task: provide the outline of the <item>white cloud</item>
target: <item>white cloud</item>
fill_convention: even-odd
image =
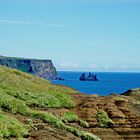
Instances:
[[[38,22],[26,21],[14,20],[0,19],[0,23],[12,24],[16,24],[29,25],[34,25],[45,26],[52,27],[61,28],[72,27],[70,25],[58,24],[50,23],[42,22]]]
[[[13,24],[31,24],[31,22],[27,21],[22,21],[14,20],[10,20],[0,19],[0,23],[4,23]]]
[[[76,69],[80,67],[80,65],[75,63],[65,62],[63,62],[59,64],[59,67],[63,69]]]
[[[95,64],[90,64],[89,67],[91,69],[97,69],[97,65]]]
[[[66,25],[58,24],[53,24],[47,23],[37,22],[33,24],[44,26],[57,27],[72,27],[70,25]]]
[[[109,68],[108,64],[107,66],[106,64],[104,67],[105,70],[108,70]]]
[[[62,70],[82,71],[97,71],[112,72],[120,72],[133,71],[131,72],[135,71],[139,71],[140,70],[140,66],[124,65],[109,65],[93,64],[88,64],[90,65],[86,64],[79,64],[72,62],[63,62],[61,63],[55,66],[57,66],[57,69]]]

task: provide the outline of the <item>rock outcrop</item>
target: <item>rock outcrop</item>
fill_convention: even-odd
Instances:
[[[97,77],[97,75],[93,75],[90,71],[89,74],[86,78],[86,74],[84,73],[83,72],[79,79],[81,81],[99,81]]]
[[[81,81],[86,81],[87,79],[85,73],[82,73],[82,74],[79,79]]]
[[[102,96],[84,95],[73,95],[77,104],[77,108],[76,106],[75,111],[81,119],[87,121],[89,124],[89,128],[87,128],[88,131],[93,133],[99,137],[103,140],[139,140],[140,138],[140,89],[132,89],[120,95],[113,95],[101,97]],[[100,117],[99,119],[98,112],[101,111],[105,112],[112,121],[113,123],[111,126],[106,123],[108,119],[102,116],[102,121],[99,121]],[[106,126],[102,126],[102,123],[106,124]]]
[[[57,72],[51,60],[44,60],[30,59],[20,58],[8,57],[0,56],[0,65],[9,67],[17,69],[21,71],[29,73],[45,79],[50,80],[55,80],[59,77],[57,77]]]

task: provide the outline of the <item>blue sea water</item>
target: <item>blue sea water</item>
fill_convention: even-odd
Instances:
[[[60,71],[62,72],[58,72],[60,77],[62,77],[66,80],[62,81],[53,81],[54,84],[59,84],[68,86],[73,88],[83,93],[90,94],[107,95],[112,94],[110,93],[115,93],[120,94],[128,90],[129,89],[136,88],[140,87],[140,73],[121,73],[109,72],[111,73],[103,72],[97,72],[93,74],[96,74],[99,80],[98,82],[92,81],[79,81],[79,77],[80,77],[82,72],[64,72]],[[85,74],[88,75],[88,73]]]

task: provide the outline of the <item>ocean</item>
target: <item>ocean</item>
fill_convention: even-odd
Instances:
[[[73,88],[83,93],[88,94],[97,94],[103,96],[109,95],[109,94],[113,93],[120,94],[128,90],[129,89],[136,88],[140,87],[140,73],[126,73],[108,72],[94,72],[94,74],[96,74],[99,80],[100,81],[94,82],[96,81],[79,81],[79,77],[81,76],[82,72],[65,72],[62,71],[58,72],[59,76],[64,78],[66,80],[62,81],[51,81],[55,84],[59,84],[68,86]],[[85,74],[88,75],[88,73]]]

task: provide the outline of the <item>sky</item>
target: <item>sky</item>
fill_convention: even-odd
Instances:
[[[112,71],[123,72],[140,72],[140,4],[140,0],[0,0],[0,55],[21,57],[43,59],[51,59],[58,70],[83,71],[103,71],[108,72]]]

